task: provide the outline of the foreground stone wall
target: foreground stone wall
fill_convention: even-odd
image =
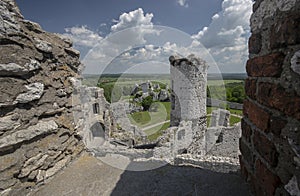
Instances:
[[[75,129],[72,111],[72,101],[71,94],[73,90],[72,82],[72,78],[77,77],[77,73],[82,68],[79,59],[79,52],[71,48],[72,44],[70,40],[63,38],[58,35],[45,32],[38,24],[25,20],[13,0],[1,0],[0,3],[0,194],[11,191],[18,195],[23,195],[26,188],[34,186],[39,183],[52,176],[67,164],[83,150],[83,146],[77,134]]]
[[[244,176],[251,184],[254,191],[257,195],[299,195],[300,179],[300,82],[300,54],[300,0],[257,0],[252,8],[254,12],[251,18],[251,28],[252,34],[249,40],[249,59],[246,66],[248,75],[245,86],[247,97],[244,103],[244,113],[245,117],[242,121],[242,137],[240,141],[240,148],[242,155],[240,158],[241,169]]]

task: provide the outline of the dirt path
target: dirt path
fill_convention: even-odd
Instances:
[[[124,195],[137,195],[135,196],[145,195],[207,195],[205,196],[216,195],[245,196],[250,195],[248,187],[243,181],[239,175],[232,173],[220,173],[202,169],[186,166],[177,167],[169,165],[153,170],[139,172],[127,171],[116,169],[103,163],[99,160],[89,155],[84,155],[37,190],[31,192],[29,196],[70,196],[85,195],[89,196]]]
[[[146,131],[147,130],[160,125],[170,122],[170,120],[165,121],[161,122],[145,127],[141,129],[143,130],[141,131]]]

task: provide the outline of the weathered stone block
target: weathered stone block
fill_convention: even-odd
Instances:
[[[48,155],[44,155],[41,153],[39,154],[38,155],[27,160],[23,166],[23,167],[18,177],[21,178],[28,176],[29,174],[37,169],[43,165],[45,160],[47,159]]]
[[[256,131],[254,132],[253,143],[255,148],[258,152],[271,166],[276,167],[276,166],[278,162],[278,153],[275,146],[272,141],[271,141],[258,131]]]
[[[270,120],[270,131],[277,136],[280,136],[281,132],[282,129],[286,126],[287,122],[288,121],[282,118],[283,117],[276,116],[272,116]]]
[[[0,117],[0,134],[1,136],[1,132],[13,129],[19,126],[20,125],[20,121],[19,123],[18,118],[16,120],[16,115],[8,115],[10,116]]]
[[[0,161],[0,172],[2,172],[10,168],[15,166],[21,161],[22,157],[22,155],[18,152],[16,153],[14,153],[1,156]]]
[[[240,154],[239,159],[240,167],[242,176],[244,177],[245,181],[249,181],[248,177],[249,173],[248,169],[249,170],[246,165],[247,163],[246,164],[242,157]]]
[[[256,57],[248,60],[247,62],[246,69],[249,76],[256,77],[278,77],[281,75],[284,58],[284,55],[281,53],[272,53],[274,54],[269,54],[264,56]]]
[[[29,63],[30,64],[35,59],[39,61],[43,60],[43,55],[39,52],[36,50],[34,50],[30,47],[33,47],[32,43],[25,39],[25,41],[21,41],[25,43],[18,43],[19,42],[18,37],[15,38],[18,40],[14,41],[14,42],[19,44],[18,45],[14,44],[5,45],[1,45],[1,52],[0,54],[1,64],[7,64],[12,63],[12,62],[21,66],[24,71],[21,72],[27,72],[28,74],[29,70],[27,66],[27,70],[25,65]],[[16,72],[13,73],[20,76],[20,73]],[[9,75],[13,75],[11,72]],[[23,44],[26,45],[22,47]],[[9,55],[6,54],[11,54]],[[35,70],[30,70],[33,71]]]
[[[0,107],[2,106],[6,106],[13,105],[13,102],[18,95],[26,90],[27,89],[23,86],[26,84],[25,81],[19,79],[11,78],[0,78]]]
[[[40,68],[40,64],[39,62],[35,60],[31,60],[30,63],[26,63],[26,64],[22,66],[18,64],[14,63],[4,64],[0,64],[0,76],[21,76],[27,74],[32,71],[36,70]]]
[[[287,114],[287,115],[295,117],[296,119],[300,119],[300,97],[296,95],[296,93],[295,92],[287,91],[280,85],[269,83],[259,83],[258,86],[257,98],[260,103],[267,106],[272,107]]]
[[[256,171],[255,173],[256,179],[254,183],[256,184],[256,194],[263,195],[274,195],[275,192],[277,187],[279,186],[281,182],[278,176],[274,174],[263,164],[261,160],[258,159],[255,165]]]
[[[50,133],[57,131],[58,127],[54,120],[50,120],[52,121],[41,121],[37,124],[28,128],[23,130],[19,130],[11,134],[4,137],[0,138],[0,150],[2,150],[6,148],[28,140],[32,139],[37,136]]]
[[[254,155],[251,148],[248,147],[249,143],[248,146],[245,141],[242,139],[240,139],[239,146],[239,148],[242,154],[243,154],[243,158],[247,163],[250,167],[251,171],[254,167],[255,156]]]
[[[72,48],[67,48],[65,49],[66,53],[67,53],[72,56],[79,57],[80,56],[80,52]]]
[[[41,40],[37,38],[34,38],[36,48],[41,51],[47,53],[51,53],[52,51],[52,46],[49,42]]]
[[[71,158],[70,156],[68,157],[67,157],[63,159],[58,162],[51,168],[46,171],[45,175],[45,179],[50,177],[57,173],[60,170],[68,164]]]
[[[2,180],[0,180],[0,190],[4,190],[8,188],[9,187],[13,186],[14,185],[18,182],[18,180],[14,178],[10,178],[12,179]]]
[[[42,96],[44,89],[44,84],[40,83],[31,83],[33,84],[25,85],[26,90],[27,89],[25,93],[19,94],[14,102],[15,103],[26,103],[30,102],[34,100],[40,99],[41,95]]]
[[[252,34],[250,38],[249,39],[248,45],[249,49],[249,53],[252,54],[258,54],[260,52],[262,45],[262,38],[261,34]]]
[[[242,132],[242,137],[244,137],[247,142],[250,143],[251,143],[251,140],[252,130],[250,126],[250,125],[247,124],[243,118],[241,122]]]
[[[300,29],[300,17],[298,13],[293,13],[289,15],[276,22],[271,28],[270,41],[270,45],[271,49],[277,49],[275,48],[285,47],[288,45],[292,45],[299,44],[300,42],[300,33],[299,35]]]
[[[264,131],[267,131],[270,117],[270,114],[267,112],[262,108],[256,104],[248,100],[245,100],[244,103],[244,107],[243,111],[244,115],[250,119],[258,128]]]
[[[256,84],[257,80],[255,79],[251,79],[247,78],[245,81],[245,92],[247,96],[253,99],[256,99]]]
[[[296,52],[295,53],[291,59],[291,69],[296,73],[300,75],[300,50]]]

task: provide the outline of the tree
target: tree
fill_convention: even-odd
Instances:
[[[148,96],[144,98],[141,103],[143,107],[144,111],[148,111],[150,107],[153,102],[153,98],[150,96]]]

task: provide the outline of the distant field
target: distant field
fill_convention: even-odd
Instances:
[[[208,80],[208,86],[217,86],[224,85],[230,83],[239,83],[243,81],[244,80]]]
[[[114,82],[118,81],[121,84],[134,85],[135,83],[139,83],[142,81],[144,82],[148,80],[153,81],[157,81],[170,85],[170,75],[162,74],[144,75],[124,74],[122,75],[101,75],[103,76],[95,75],[84,75],[83,82],[83,84],[90,86],[97,86],[98,82]],[[216,79],[212,77],[213,78],[208,78],[208,86],[217,86],[230,83],[236,83],[244,81],[244,79],[228,79],[228,76],[226,79],[222,80]]]
[[[161,75],[157,74],[151,75],[135,75],[130,74],[126,75],[105,75],[101,76],[89,75],[85,76],[83,80],[83,84],[90,86],[97,86],[102,88],[106,91],[104,93],[107,101],[111,102],[117,100],[111,100],[111,96],[113,89],[126,89],[127,94],[126,92],[125,96],[129,95],[128,92],[133,88],[135,84],[140,84],[144,82],[150,81],[153,83],[160,83],[162,87],[162,85],[170,85],[170,75]],[[233,102],[243,103],[245,97],[244,86],[244,79],[234,79],[218,80],[213,78],[208,80],[208,89],[207,93],[208,97],[215,99],[224,100],[228,101]],[[121,97],[120,93],[116,91],[114,92],[118,94],[114,94],[115,97]]]

